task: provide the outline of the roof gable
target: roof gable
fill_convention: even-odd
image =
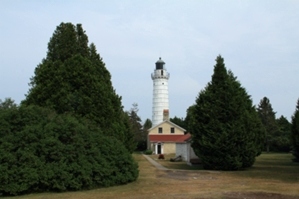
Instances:
[[[183,128],[179,126],[168,120],[166,120],[154,126],[147,130],[149,131],[153,130],[155,128],[160,126],[165,123],[167,123],[171,126],[175,127],[181,130],[182,131],[186,132],[187,131]]]

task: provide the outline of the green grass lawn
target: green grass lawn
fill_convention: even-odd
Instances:
[[[184,161],[178,162],[170,162],[170,159],[175,157],[175,154],[164,154],[165,159],[158,159],[158,156],[160,155],[149,155],[149,157],[150,157],[165,167],[169,169],[173,169],[188,170],[201,170],[203,169],[202,165],[192,165],[194,166],[186,165],[188,164]]]
[[[299,163],[295,162],[292,161],[293,156],[289,153],[264,153],[257,157],[254,166],[244,171],[242,171],[232,172],[232,175],[245,177],[256,178],[270,179],[275,180],[280,180],[286,182],[291,182],[289,183],[295,182],[299,183],[299,167]],[[299,188],[299,184],[298,185],[298,190]]]

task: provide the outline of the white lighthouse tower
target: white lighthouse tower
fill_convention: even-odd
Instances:
[[[168,90],[168,82],[169,76],[170,76],[165,67],[165,62],[159,58],[159,59],[156,63],[156,67],[154,73],[150,74],[153,81],[153,96],[152,117],[152,125],[154,126],[162,122],[163,122],[163,113],[166,112],[168,116],[169,105]]]

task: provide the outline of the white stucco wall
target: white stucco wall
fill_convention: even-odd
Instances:
[[[182,156],[183,161],[187,161],[188,151],[188,147],[186,143],[176,143],[176,157],[180,155]]]
[[[186,142],[184,143],[176,143],[176,157],[180,155],[181,155],[183,160],[187,162],[191,161],[189,160],[192,159],[198,159],[198,158],[194,152],[193,147],[192,149],[191,144],[190,142]]]

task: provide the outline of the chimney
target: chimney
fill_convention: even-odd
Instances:
[[[163,112],[163,121],[169,120],[169,110],[168,109],[164,109]]]

